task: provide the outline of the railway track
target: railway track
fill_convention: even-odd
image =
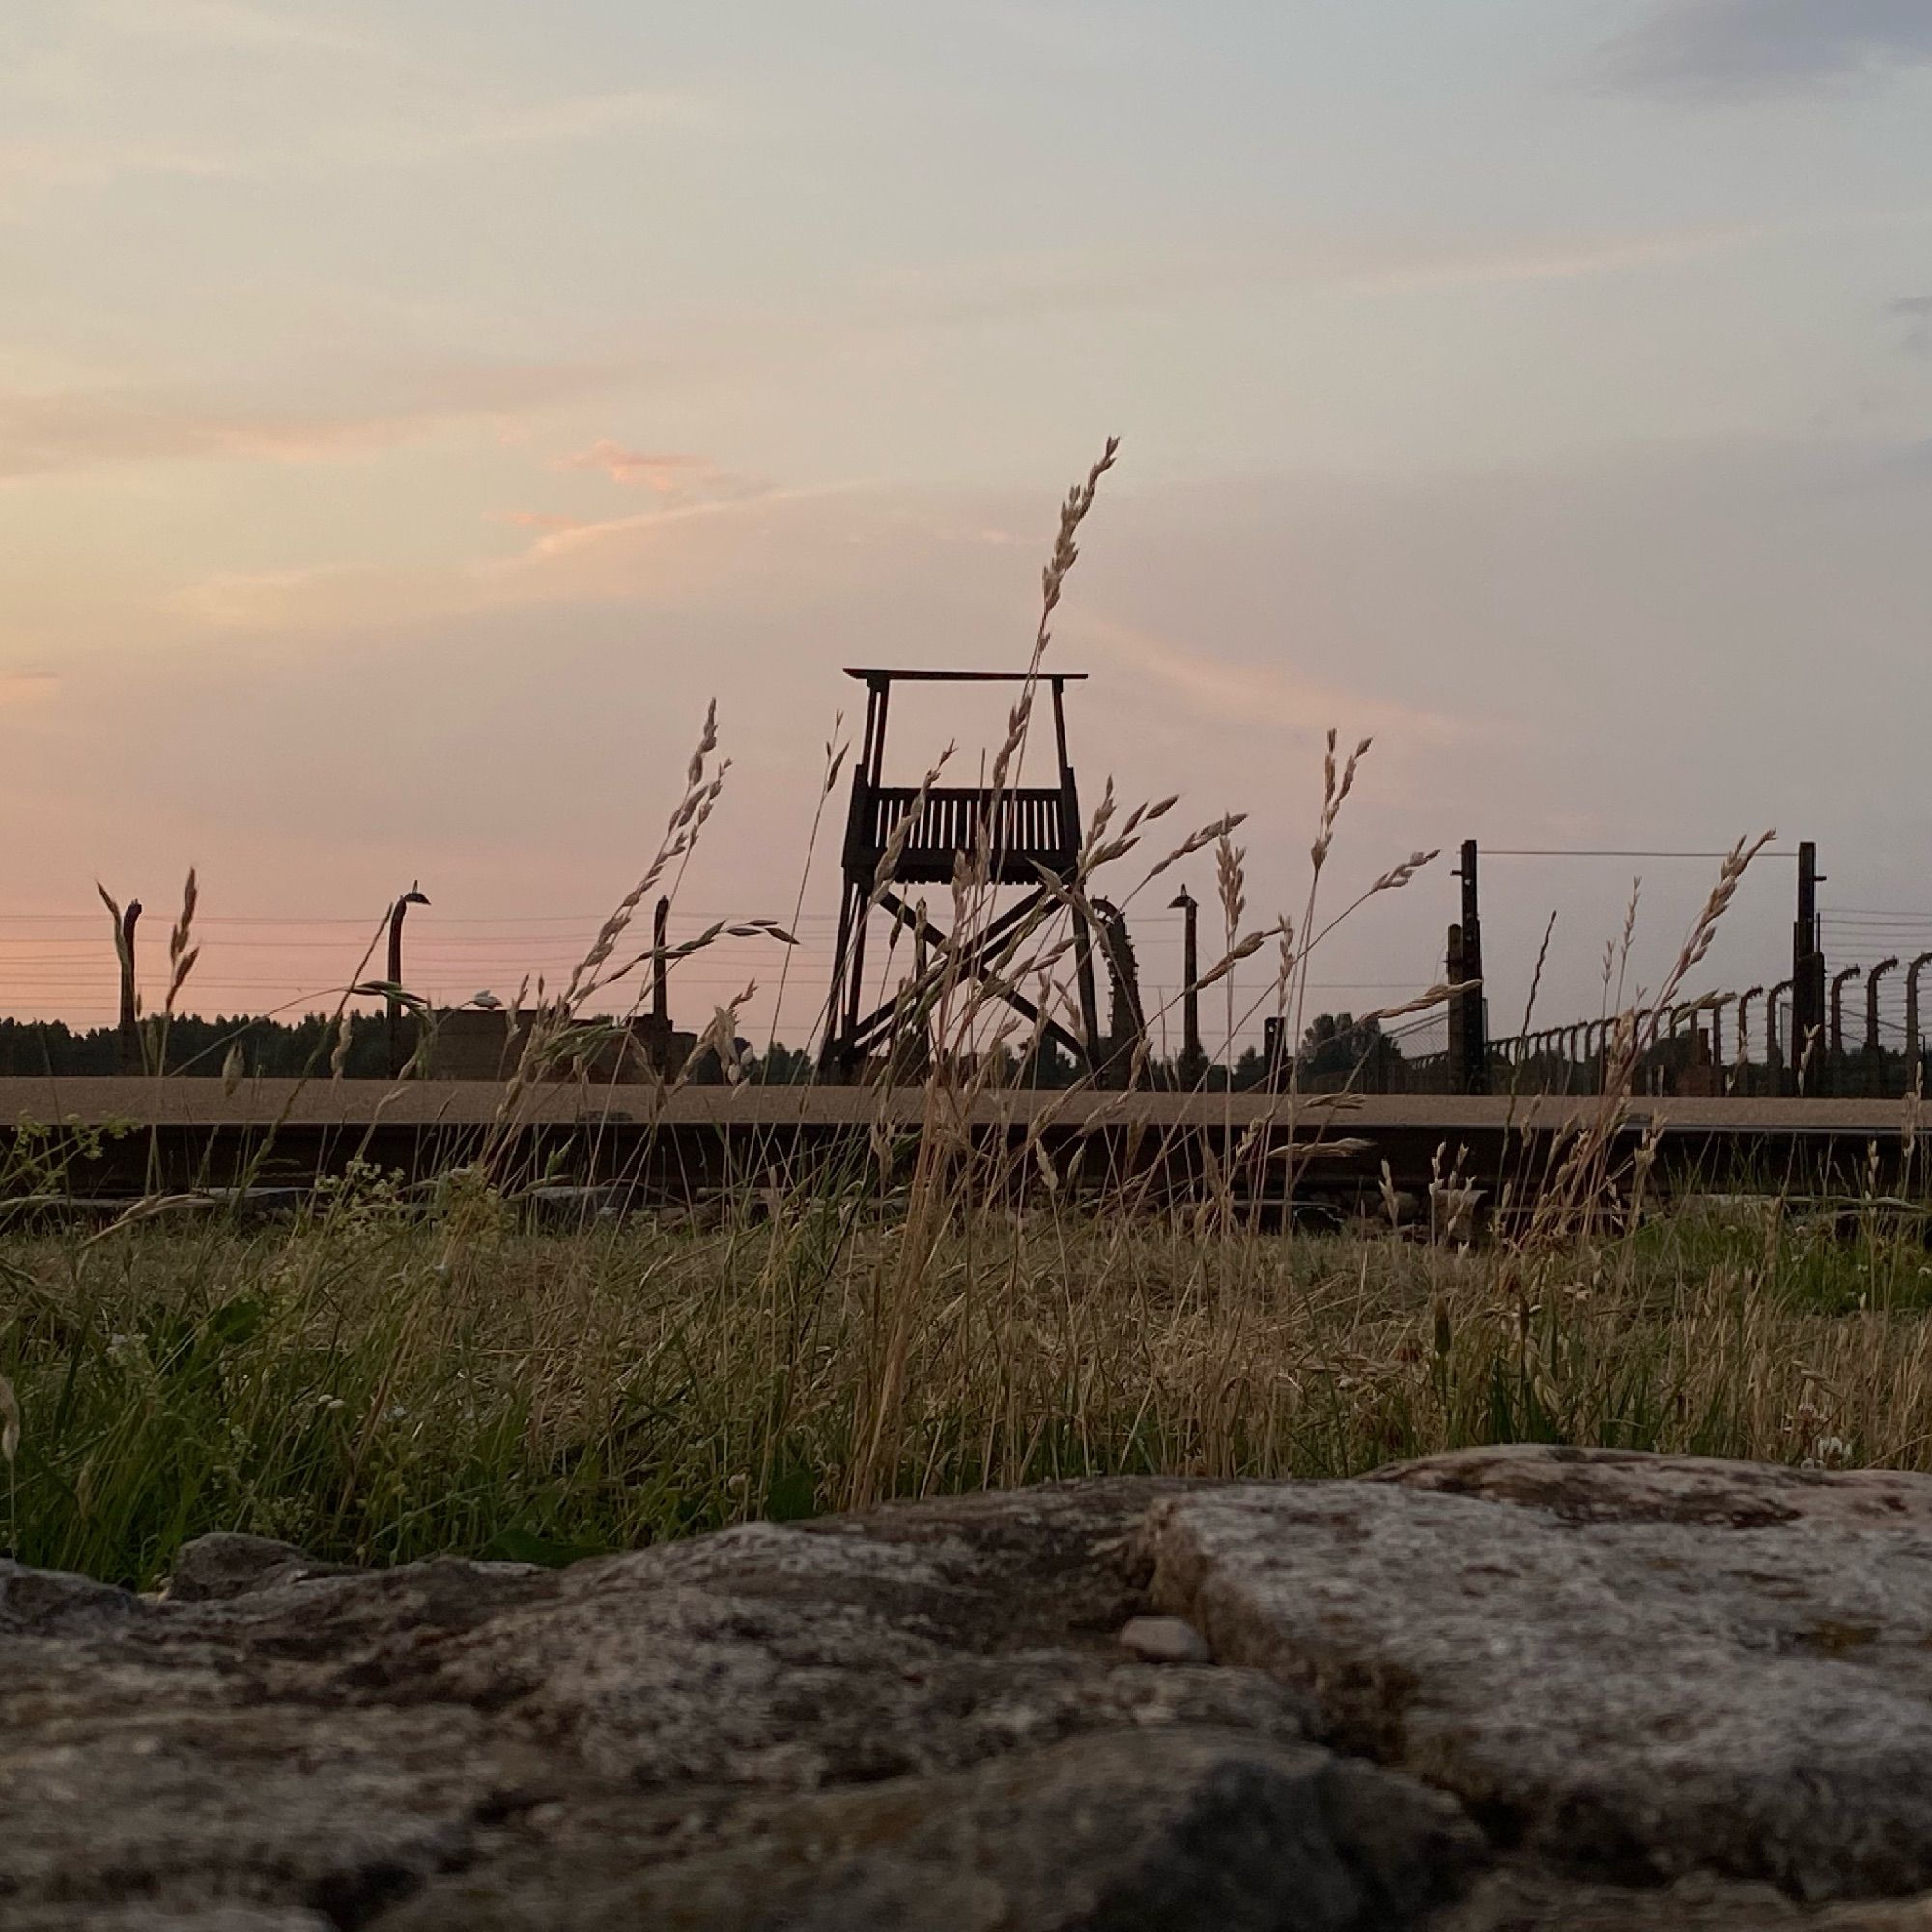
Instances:
[[[157,1192],[223,1199],[240,1187],[278,1201],[364,1161],[417,1186],[489,1152],[501,1173],[563,1198],[694,1204],[747,1189],[781,1194],[817,1172],[865,1166],[888,1179],[908,1163],[926,1113],[923,1093],[832,1087],[691,1087],[667,1095],[636,1085],[545,1087],[526,1092],[509,1120],[498,1083],[249,1082],[228,1094],[216,1080],[0,1080],[0,1205],[115,1204]],[[1243,1200],[1293,1200],[1330,1212],[1380,1199],[1384,1169],[1394,1188],[1415,1197],[1453,1172],[1493,1204],[1505,1189],[1521,1204],[1597,1102],[1576,1096],[1495,1097],[1102,1093],[994,1090],[947,1114],[947,1126],[1016,1187],[1046,1186],[1161,1206],[1199,1197],[1224,1181]],[[1627,1165],[1646,1147],[1648,1184],[1656,1189],[1839,1195],[1910,1187],[1914,1130],[1906,1109],[1891,1100],[1633,1099],[1615,1132],[1615,1156]]]

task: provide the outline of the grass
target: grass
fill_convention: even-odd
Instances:
[[[1616,1151],[1632,1088],[1763,838],[1735,846],[1662,986],[1623,1001],[1635,897],[1605,961],[1605,1082],[1504,1245],[1459,1246],[1460,1215],[1431,1213],[1440,1238],[1262,1234],[1236,1205],[1275,1130],[1303,1125],[1296,1065],[1277,1119],[1233,1136],[1185,1219],[1094,1208],[1067,1194],[1036,1142],[1020,1157],[1040,1169],[1026,1211],[1010,1173],[985,1173],[963,1123],[996,1065],[1037,1051],[1042,1014],[1068,1014],[1075,933],[1095,927],[1094,879],[1137,852],[1176,799],[1121,810],[1106,787],[1070,872],[989,957],[993,978],[1031,996],[1031,1037],[967,962],[996,910],[990,809],[953,872],[949,942],[899,983],[903,1037],[925,1041],[921,1127],[902,1166],[882,1145],[773,1201],[745,1192],[713,1230],[647,1216],[576,1235],[534,1233],[519,1208],[518,1127],[532,1090],[582,1051],[583,1021],[717,937],[633,952],[628,932],[648,897],[681,883],[725,779],[709,714],[657,850],[559,992],[525,985],[508,1005],[532,1022],[482,1153],[440,1178],[430,1208],[367,1168],[324,1187],[294,1226],[176,1221],[138,1208],[94,1236],[0,1235],[0,1548],[22,1560],[152,1586],[185,1537],[219,1528],[283,1537],[323,1557],[383,1564],[448,1551],[554,1562],[733,1522],[1050,1478],[1122,1472],[1234,1477],[1335,1476],[1438,1450],[1518,1439],[1932,1468],[1926,1418],[1932,1275],[1920,1224],[1868,1209],[1849,1227],[1802,1220],[1781,1200],[1633,1219],[1649,1151],[1627,1173]],[[1263,1002],[1300,1039],[1312,955],[1329,932],[1438,856],[1415,851],[1333,915],[1318,902],[1338,817],[1371,745],[1341,754],[1330,732],[1302,913],[1249,928],[1239,813],[1202,824],[1109,898],[1123,911],[1175,866],[1213,848],[1223,951],[1190,990],[1222,985],[1223,1057],[1258,1009],[1236,1012],[1233,968],[1270,945],[1278,966]],[[989,774],[995,795],[1019,781],[1052,617],[1115,443],[1063,503],[1028,671]],[[0,1196],[60,1193],[65,1143],[16,1131],[0,1177]],[[406,986],[359,980],[340,990],[327,1077],[342,1077],[354,997],[378,998],[422,1014],[418,1072],[433,1020]],[[193,874],[173,932],[153,1065],[195,963]],[[749,987],[703,1033],[728,1075]],[[918,805],[890,837],[867,910],[883,907]],[[1440,984],[1374,1017],[1385,1021],[1481,991]],[[821,813],[848,748],[828,740]],[[776,920],[732,928],[789,947]]]
[[[1776,1205],[1681,1208],[1623,1236],[1541,1255],[1437,1247],[1378,1234],[1201,1236],[1166,1223],[984,1213],[945,1230],[909,1278],[907,1220],[854,1219],[832,1201],[707,1232],[642,1222],[573,1235],[532,1233],[480,1186],[454,1187],[437,1216],[405,1218],[381,1177],[368,1175],[294,1230],[131,1228],[89,1245],[72,1236],[9,1241],[0,1360],[22,1417],[0,1539],[21,1560],[152,1586],[184,1538],[219,1527],[285,1538],[327,1558],[383,1563],[451,1551],[553,1562],[759,1517],[791,1518],[855,1501],[1107,1472],[1328,1477],[1462,1445],[1526,1440],[1932,1468],[1932,1261],[1916,1234],[1854,1234],[1789,1221]]]

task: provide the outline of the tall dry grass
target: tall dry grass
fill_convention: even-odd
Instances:
[[[185,1535],[220,1527],[286,1537],[324,1554],[383,1562],[449,1549],[550,1560],[737,1520],[1047,1477],[1132,1471],[1219,1476],[1332,1475],[1466,1443],[1528,1439],[1932,1466],[1925,1423],[1931,1270],[1918,1227],[1871,1212],[1853,1242],[1779,1203],[1637,1220],[1614,1157],[1633,1074],[1758,847],[1733,851],[1663,989],[1634,998],[1615,1035],[1612,1080],[1543,1174],[1500,1178],[1539,1196],[1524,1237],[1486,1250],[1469,1245],[1472,1178],[1445,1148],[1421,1226],[1321,1236],[1265,1232],[1248,1207],[1338,1146],[1333,1100],[1313,1111],[1292,1077],[1179,1213],[1131,1194],[1095,1212],[1038,1137],[989,1152],[968,1125],[1002,1059],[1037,1049],[1046,1016],[1076,1018],[1068,967],[1096,930],[1097,881],[1122,908],[1186,859],[1214,853],[1222,947],[1192,991],[1220,987],[1228,1040],[1265,1004],[1299,1037],[1314,954],[1339,925],[1412,881],[1437,855],[1413,852],[1331,914],[1323,904],[1337,824],[1372,747],[1329,742],[1300,913],[1251,921],[1238,812],[1148,847],[1175,798],[1123,809],[1105,786],[1074,869],[973,969],[997,905],[990,824],[954,871],[948,940],[916,933],[897,994],[901,1039],[865,1077],[914,1087],[913,1125],[859,1139],[834,1163],[735,1191],[705,1229],[669,1215],[560,1234],[533,1229],[519,1129],[533,1093],[576,1058],[614,997],[701,952],[724,927],[665,948],[628,940],[647,897],[676,892],[725,788],[715,712],[707,716],[658,845],[561,988],[520,987],[509,1009],[532,1019],[481,1158],[439,1176],[426,1196],[357,1163],[288,1227],[165,1226],[153,1200],[93,1236],[0,1236],[0,1452],[7,1473],[3,1548],[26,1560],[152,1583]],[[1062,504],[1027,674],[990,770],[994,792],[1019,782],[1051,629],[1118,445],[1112,442]],[[166,1022],[194,967],[192,874],[171,946]],[[1258,1003],[1237,1012],[1234,970],[1272,943],[1277,970]],[[727,1072],[748,988],[704,1030]],[[1437,984],[1376,1017],[1425,1010],[1460,990]],[[912,818],[896,829],[872,895],[880,904]],[[357,973],[336,1013],[355,995],[414,997]],[[791,934],[762,918],[744,925],[783,953]],[[844,757],[834,728],[819,813]]]
[[[1521,1439],[1931,1468],[1932,1274],[1922,1242],[1891,1231],[1850,1242],[1765,1205],[1683,1212],[1609,1241],[1583,1240],[1527,1276],[1503,1253],[1375,1234],[1199,1236],[1177,1220],[1100,1218],[1062,1206],[1017,1216],[984,1210],[939,1233],[824,1198],[774,1221],[746,1210],[708,1232],[658,1222],[564,1235],[530,1232],[498,1200],[451,1201],[426,1225],[379,1176],[361,1174],[295,1230],[137,1228],[92,1251],[53,1238],[9,1242],[0,1345],[9,1485],[0,1543],[23,1560],[151,1583],[185,1536],[218,1527],[284,1537],[328,1556],[388,1562],[446,1549],[552,1560],[748,1519],[1047,1478],[1125,1471],[1222,1477],[1329,1476],[1464,1444]],[[918,1321],[901,1324],[907,1251],[919,1254]],[[464,1251],[452,1266],[446,1236],[460,1222]]]

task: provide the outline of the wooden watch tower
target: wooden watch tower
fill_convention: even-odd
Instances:
[[[896,997],[867,1010],[864,981],[867,931],[876,909],[909,931],[918,930],[919,914],[899,890],[903,886],[952,883],[958,860],[974,852],[986,826],[990,885],[1028,890],[963,944],[950,965],[958,976],[994,983],[997,995],[1078,1063],[1093,1068],[1099,1059],[1099,1023],[1091,932],[1077,921],[1073,936],[1084,1041],[1075,1037],[995,973],[990,963],[1006,941],[1052,895],[1039,877],[1042,868],[1065,884],[1076,879],[1083,830],[1074,773],[1068,757],[1064,704],[1065,684],[1085,680],[1082,673],[1040,674],[1036,682],[1050,693],[1058,770],[1057,783],[1043,787],[932,787],[921,804],[919,786],[887,785],[882,773],[892,687],[902,682],[1024,683],[1027,673],[849,668],[845,674],[866,684],[868,696],[860,757],[853,768],[851,799],[842,857],[841,907],[820,1070],[829,1078],[851,1078],[885,1042],[900,1007]],[[878,871],[901,823],[917,808],[917,816],[884,881]],[[926,934],[942,950],[949,937],[927,920]]]

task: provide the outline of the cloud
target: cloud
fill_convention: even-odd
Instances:
[[[431,105],[392,119],[347,117],[336,126],[298,130],[284,140],[242,145],[93,134],[16,136],[0,143],[0,215],[22,217],[31,207],[31,191],[98,186],[145,176],[209,180],[310,179],[343,173],[424,166],[498,151],[559,147],[635,131],[654,130],[684,135],[720,129],[727,120],[717,101],[689,92],[639,89],[533,100],[476,98],[449,102],[431,93]],[[423,88],[439,86],[440,75],[423,73]]]
[[[0,670],[0,707],[46,698],[58,691],[61,681],[55,673],[38,670],[8,671]]]
[[[637,452],[608,438],[598,440],[586,449],[556,459],[554,467],[560,469],[586,469],[602,471],[615,482],[627,487],[642,487],[664,496],[683,496],[701,483],[718,480],[723,474],[705,459],[691,454]]]
[[[584,521],[562,519],[538,524],[538,513],[518,513],[516,520],[548,529],[517,562],[544,563],[595,551],[607,552],[628,548],[637,540],[648,541],[662,531],[689,522],[707,522],[742,509],[805,501],[844,493],[837,486],[814,490],[788,490],[749,486],[734,494],[687,501],[608,519]]]
[[[0,213],[8,208],[4,197],[26,190],[98,186],[137,176],[172,176],[187,179],[214,179],[231,171],[218,156],[174,143],[134,141],[114,137],[77,142],[15,138],[0,141]]]
[[[86,12],[101,25],[120,35],[135,34],[184,39],[220,47],[349,55],[371,58],[385,57],[394,52],[390,43],[369,32],[345,24],[260,9],[233,0],[94,0]]]
[[[267,572],[218,572],[188,586],[178,596],[179,609],[201,624],[216,631],[262,631],[296,626],[308,614],[326,611],[340,615],[342,601],[340,594],[359,573],[333,566],[317,566]]]
[[[329,418],[270,412],[246,412],[129,389],[74,389],[0,395],[0,478],[13,479],[84,471],[129,463],[223,458],[300,460],[393,440],[403,427],[389,416]]]
[[[514,365],[444,370],[373,380],[374,399],[329,411],[290,411],[270,403],[134,386],[78,386],[0,392],[0,481],[89,471],[127,464],[216,460],[297,463],[341,458],[412,441],[447,425],[515,414],[575,398],[613,381],[617,371],[602,367]]]
[[[647,86],[550,94],[503,79],[474,61],[358,22],[312,17],[330,9],[244,4],[242,0],[72,0],[63,28],[36,56],[9,60],[0,71],[0,221],[30,219],[39,197],[141,178],[220,180],[302,179],[421,166],[497,153],[561,147],[629,135],[699,136],[738,125],[724,96],[688,87]],[[280,95],[290,81],[310,79],[323,87],[316,109],[256,118],[227,112],[227,99],[248,100],[266,82]]]
[[[416,114],[388,126],[349,127],[321,136],[294,156],[267,157],[262,165],[306,171],[335,167],[395,167],[433,162],[479,152],[566,145],[641,129],[693,133],[719,129],[727,120],[719,103],[708,96],[669,89],[631,89],[601,94],[567,96],[536,100],[477,99],[454,104],[434,115]],[[238,172],[254,172],[255,163],[238,165]]]
[[[1392,733],[1408,742],[1444,745],[1465,739],[1473,726],[1467,721],[1307,679],[1275,666],[1232,663],[1152,632],[1095,617],[1082,617],[1075,625],[1083,645],[1091,644],[1122,667],[1158,682],[1199,717],[1250,727],[1276,726],[1310,735],[1334,724],[1348,732]]]
[[[1776,231],[1764,221],[1683,225],[1664,229],[1540,236],[1492,243],[1463,243],[1385,250],[1383,260],[1368,259],[1353,265],[1338,259],[1322,278],[1343,291],[1400,292],[1442,287],[1513,285],[1585,279],[1689,262],[1761,242]]]
[[[1877,79],[1899,71],[1932,63],[1932,7],[1924,0],[1669,0],[1643,24],[1606,45],[1600,58],[1601,75],[1615,87],[1698,98],[1736,98],[1798,93]]]
[[[519,527],[551,530],[567,530],[582,527],[584,520],[558,513],[531,511],[509,510],[489,513],[489,520]]]
[[[793,341],[814,330],[840,332],[965,327],[1021,319],[1198,304],[1216,298],[1247,298],[1257,292],[1320,292],[1350,297],[1403,296],[1438,289],[1484,288],[1609,278],[1688,264],[1762,244],[1795,225],[1753,220],[1454,237],[1410,233],[1279,233],[1234,247],[1203,244],[1131,254],[1077,247],[1059,254],[979,254],[934,269],[886,273],[833,317],[767,313],[765,327]]]
[[[1923,356],[1932,356],[1932,295],[1898,298],[1889,305],[1889,314],[1906,322],[1908,326],[1902,345],[1909,353]]]
[[[593,520],[530,509],[489,512],[487,521],[531,532],[531,540],[506,555],[480,556],[457,563],[332,562],[267,571],[216,571],[202,576],[172,593],[167,610],[201,633],[279,639],[389,633],[409,626],[535,605],[701,597],[745,569],[748,551],[729,520],[736,514],[813,500],[832,492],[768,490],[755,497],[660,505],[615,518]]]
[[[642,490],[663,500],[658,507],[612,518],[589,519],[544,511],[515,510],[497,513],[496,520],[549,533],[526,554],[541,559],[651,531],[656,526],[691,514],[709,514],[728,507],[790,497],[762,482],[726,471],[706,458],[695,454],[637,451],[611,439],[603,437],[582,450],[554,459],[552,468],[560,471],[595,471],[624,488]]]
[[[1871,456],[1860,480],[1866,486],[1896,486],[1911,489],[1921,489],[1932,482],[1932,438],[1902,441],[1883,446]]]

